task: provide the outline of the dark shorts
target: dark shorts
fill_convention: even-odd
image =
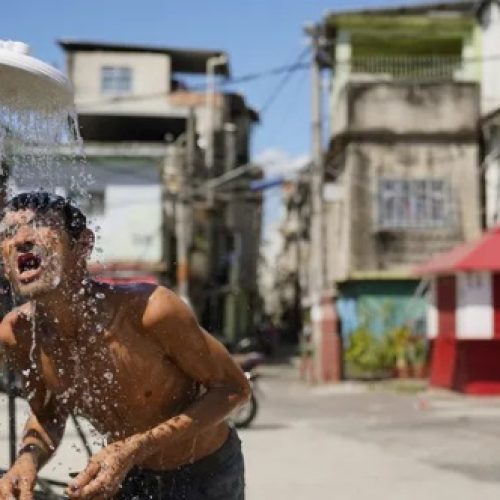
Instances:
[[[244,464],[240,441],[235,430],[232,429],[224,445],[218,450],[212,454],[191,464],[185,465],[174,471],[156,471],[135,467],[129,472],[121,486],[119,494],[114,498],[121,500],[244,500]]]

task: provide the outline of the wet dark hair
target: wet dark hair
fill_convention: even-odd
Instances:
[[[42,191],[34,191],[21,193],[15,196],[8,201],[2,213],[2,217],[9,211],[13,212],[21,210],[30,209],[37,213],[44,213],[51,211],[61,214],[64,221],[65,228],[71,237],[76,240],[87,226],[86,216],[72,203],[70,199],[54,194]]]

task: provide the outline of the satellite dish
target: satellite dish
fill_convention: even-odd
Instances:
[[[66,109],[73,107],[73,89],[67,77],[52,66],[41,61],[29,55],[29,46],[21,42],[7,41],[0,40],[0,107],[8,106],[18,110],[47,111]]]

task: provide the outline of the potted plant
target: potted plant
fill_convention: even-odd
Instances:
[[[388,355],[392,361],[392,366],[394,371],[394,375],[398,378],[408,378],[410,374],[409,358],[408,353],[409,341],[410,337],[409,330],[405,325],[400,327],[397,327],[389,331],[386,335],[384,341]]]
[[[427,367],[428,355],[427,342],[424,337],[419,336],[414,338],[412,342],[411,357],[412,373],[415,378],[426,378],[427,374]]]
[[[385,366],[381,354],[381,343],[371,331],[363,325],[353,332],[350,337],[345,356],[349,376],[355,378],[370,379],[385,377]]]

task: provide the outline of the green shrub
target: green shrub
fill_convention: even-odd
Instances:
[[[405,326],[400,326],[386,332],[382,339],[382,355],[384,365],[391,368],[406,368],[409,362],[408,350],[410,343],[410,338],[411,334],[409,328]]]
[[[414,367],[425,365],[427,361],[428,353],[428,344],[426,338],[420,336],[412,338],[408,348],[408,357],[410,364]]]
[[[368,375],[378,375],[394,371],[396,369],[403,370],[420,362],[426,357],[426,344],[425,339],[411,337],[411,330],[406,326],[401,326],[392,329],[385,333],[381,338],[377,338],[367,327],[361,327],[354,331],[350,337],[345,356],[348,367],[357,374]]]
[[[349,339],[349,343],[345,353],[345,358],[348,364],[357,371],[366,374],[371,374],[379,371],[384,368],[381,356],[380,342],[366,327],[360,327],[352,333]]]

